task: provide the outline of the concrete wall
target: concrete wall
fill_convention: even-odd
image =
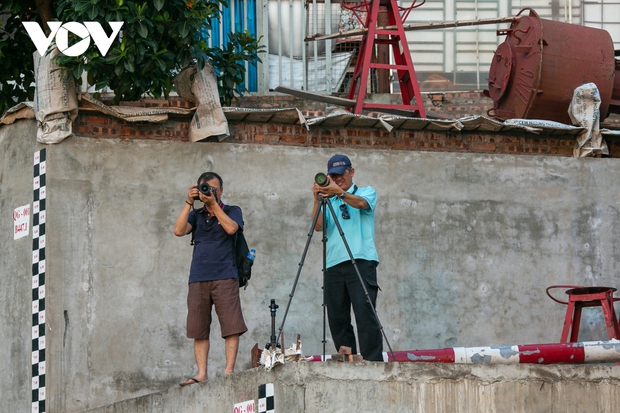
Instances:
[[[620,407],[620,379],[617,366],[526,365],[462,365],[397,363],[308,363],[300,362],[277,367],[268,373],[261,368],[214,380],[204,385],[183,388],[175,387],[162,392],[124,401],[105,407],[92,409],[87,413],[174,413],[231,412],[235,403],[253,399],[258,408],[258,385],[273,382],[275,411],[302,413],[345,413],[349,412],[372,413],[422,412],[427,413],[494,413],[537,412],[553,413],[582,412],[615,413]]]
[[[191,143],[136,140],[103,140],[75,137],[47,147],[47,395],[49,412],[79,411],[176,386],[179,380],[194,373],[192,343],[185,335],[187,277],[191,253],[188,237],[176,238],[171,230],[188,188],[204,170],[215,170],[224,177],[225,202],[243,206],[248,243],[258,251],[251,284],[241,295],[249,331],[242,337],[237,372],[249,368],[251,346],[269,342],[271,322],[268,304],[272,297],[279,306],[276,328],[280,325],[311,225],[311,186],[314,173],[325,170],[327,159],[336,152],[348,152],[355,168],[357,185],[372,185],[378,190],[377,225],[380,294],[377,310],[393,350],[558,342],[566,308],[545,296],[545,287],[557,284],[620,286],[616,269],[620,260],[618,183],[620,179],[620,162],[615,159],[580,159],[536,156],[484,155],[335,148],[326,149],[219,143]],[[9,363],[1,364],[0,411],[30,409],[31,243],[28,238],[12,240],[11,210],[32,201],[32,156],[36,147],[34,122],[22,121],[0,128],[0,204],[2,208],[0,249],[1,321],[0,352]],[[287,347],[301,333],[304,355],[322,353],[321,234],[314,234],[284,328]],[[590,308],[584,316],[581,340],[606,338],[598,311]],[[212,334],[210,378],[223,375],[223,342],[216,322]],[[328,332],[327,353],[335,352]]]
[[[26,237],[13,240],[13,210],[18,207],[31,204],[33,199],[33,156],[36,145],[36,124],[32,122],[19,122],[13,126],[0,128],[0,234],[0,312],[0,361],[0,392],[3,396],[0,401],[0,411],[30,411],[31,389],[31,378],[32,280],[32,237]]]

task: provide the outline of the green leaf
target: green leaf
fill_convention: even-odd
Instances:
[[[99,10],[97,6],[96,5],[92,5],[92,6],[88,12],[88,15],[91,20],[95,20],[99,14]]]
[[[134,67],[133,63],[129,62],[130,61],[125,61],[123,65],[128,72],[133,73],[135,71],[135,67]]]
[[[146,38],[148,37],[148,29],[146,25],[146,24],[141,21],[139,22],[138,23],[138,33],[139,33],[141,37]]]
[[[165,1],[163,0],[154,0],[153,4],[155,8],[158,12],[163,8]]]
[[[184,38],[188,36],[189,32],[189,28],[187,22],[184,22],[181,26],[179,30],[179,33],[182,38]]]

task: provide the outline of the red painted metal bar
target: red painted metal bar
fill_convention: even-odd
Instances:
[[[384,353],[384,361],[423,363],[483,364],[562,364],[605,363],[620,362],[620,340],[610,340],[606,341],[536,344],[463,348],[465,347],[419,350],[395,351],[393,359],[391,353]],[[323,361],[323,357],[319,355],[307,357],[306,361],[318,362]],[[328,361],[331,356],[325,357]]]
[[[397,360],[392,359],[391,355],[387,355],[390,359],[387,361],[408,362],[425,362],[448,363],[455,363],[455,354],[453,348],[445,348],[443,349],[420,350],[402,351],[397,351],[393,353]]]
[[[519,353],[520,363],[543,364],[568,363],[583,363],[585,360],[585,347],[581,345],[577,345],[564,343],[558,344],[551,344],[529,345],[519,346],[520,355]]]

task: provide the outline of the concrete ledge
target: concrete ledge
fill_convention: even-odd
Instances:
[[[398,363],[338,363],[334,362],[318,363],[299,362],[276,367],[270,372],[257,368],[210,381],[204,384],[172,388],[166,391],[119,402],[112,405],[88,410],[89,413],[121,413],[158,412],[165,413],[232,412],[235,403],[253,399],[256,404],[254,412],[258,412],[258,385],[273,382],[275,394],[275,411],[280,413],[391,412],[571,412],[576,411],[617,412],[620,408],[620,365],[469,365]]]

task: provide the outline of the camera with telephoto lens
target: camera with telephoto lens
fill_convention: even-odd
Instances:
[[[202,193],[208,196],[210,192],[214,198],[216,195],[216,189],[210,186],[209,184],[205,183],[199,183],[198,186],[198,190]],[[194,197],[195,200],[199,200],[199,197]]]
[[[320,172],[316,174],[314,178],[315,182],[320,186],[327,186],[329,182],[327,175],[324,173]]]

